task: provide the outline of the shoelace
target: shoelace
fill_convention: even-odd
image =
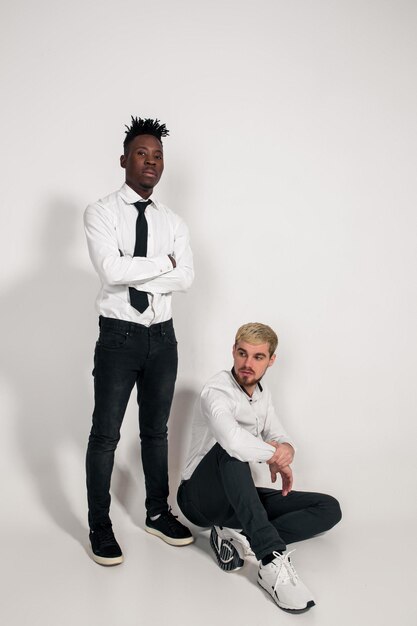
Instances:
[[[254,552],[252,550],[248,540],[241,532],[242,538],[240,539],[240,543],[242,547],[243,545],[244,555],[247,556],[253,556],[254,554]]]
[[[254,556],[254,552],[252,550],[248,539],[243,533],[241,529],[234,529],[239,536],[240,537],[229,537],[225,540],[230,542],[233,544],[236,540],[242,546],[243,550],[244,556]],[[223,540],[221,537],[219,538]]]
[[[161,517],[165,517],[168,523],[168,524],[171,528],[175,528],[177,524],[177,522],[178,516],[176,516],[172,513],[172,509],[173,508],[169,507],[168,512],[161,514]]]
[[[278,570],[277,575],[276,581],[274,587],[274,592],[279,583],[284,583],[289,581],[294,585],[298,579],[298,575],[295,570],[289,558],[289,556],[296,550],[292,550],[284,555],[280,554],[277,552],[273,552],[275,558],[272,562]]]
[[[250,547],[249,545],[244,545],[244,556],[254,556],[254,552],[253,551]]]

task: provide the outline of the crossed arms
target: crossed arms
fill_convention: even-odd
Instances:
[[[166,253],[151,257],[135,257],[121,253],[112,212],[97,204],[88,207],[85,213],[84,220],[89,252],[92,262],[103,283],[109,285],[128,285],[152,294],[162,294],[177,291],[185,291],[190,285],[194,277],[192,255],[189,243],[188,229],[183,221],[173,213],[170,218],[174,236],[173,247],[168,249]]]

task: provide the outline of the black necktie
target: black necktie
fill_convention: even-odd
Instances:
[[[134,256],[146,257],[147,253],[147,247],[148,227],[146,218],[144,214],[146,207],[151,203],[151,199],[146,201],[140,201],[133,203],[138,210],[138,214],[136,224],[136,241],[134,251]],[[148,296],[146,292],[140,291],[129,286],[130,301],[131,305],[137,310],[142,313],[147,309],[149,305]]]

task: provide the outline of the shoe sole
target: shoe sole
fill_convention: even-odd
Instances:
[[[221,539],[222,542],[220,550],[220,555],[217,547],[216,538],[219,536],[213,527],[210,534],[210,544],[215,555],[218,565],[222,570],[227,572],[236,571],[242,568],[244,564],[244,560],[240,556],[237,550],[229,540]]]
[[[192,536],[190,537],[176,539],[165,535],[161,532],[156,529],[149,527],[145,525],[145,531],[149,533],[162,539],[166,543],[173,546],[183,546],[188,545],[194,542],[194,538]]]
[[[120,564],[124,561],[124,559],[123,555],[116,557],[103,557],[96,555],[92,552],[92,559],[97,563],[100,565],[107,566],[114,566]]]
[[[262,579],[258,577],[258,583],[272,598],[280,609],[286,612],[294,614],[298,614],[303,613],[309,610],[316,605],[313,600],[308,601],[306,606],[302,608],[292,608],[284,603],[280,602],[278,597],[275,591],[271,587],[271,590],[263,584]]]

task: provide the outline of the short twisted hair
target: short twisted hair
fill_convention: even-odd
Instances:
[[[162,143],[162,137],[165,137],[169,135],[169,131],[164,123],[162,125],[158,119],[145,118],[135,117],[131,116],[131,126],[125,125],[126,129],[126,136],[123,143],[125,153],[128,146],[134,138],[140,135],[151,135],[157,138]]]
[[[240,341],[245,341],[249,343],[257,345],[257,344],[268,343],[270,356],[271,356],[275,353],[278,343],[278,336],[269,326],[259,323],[247,323],[239,328],[236,334],[235,341],[235,345]]]

